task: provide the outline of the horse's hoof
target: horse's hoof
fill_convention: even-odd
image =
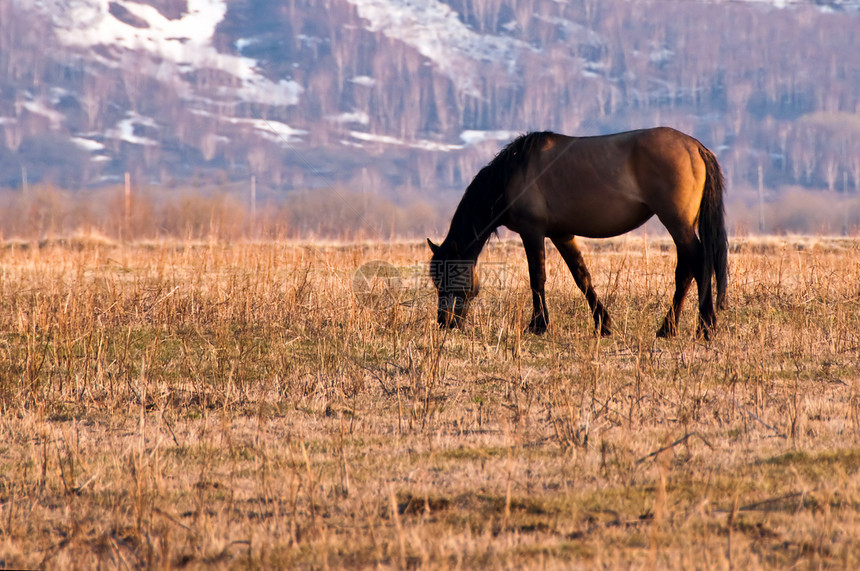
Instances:
[[[537,323],[537,324],[533,322],[529,324],[527,328],[527,332],[537,335],[542,335],[546,332],[548,327],[546,323]]]
[[[696,333],[696,338],[702,340],[706,341],[710,341],[711,333],[709,328],[698,327]]]
[[[607,314],[605,317],[599,318],[595,318],[595,333],[599,332],[600,337],[608,337],[612,335],[611,325],[611,321]]]
[[[437,320],[437,324],[440,329],[453,329],[462,328],[462,319],[453,317],[444,319],[441,318]]]
[[[700,319],[697,326],[696,335],[697,339],[701,339],[705,341],[710,341],[711,335],[716,329],[716,320],[713,316],[709,319]]]
[[[675,337],[676,333],[675,329],[671,327],[664,325],[657,331],[656,336],[658,338],[670,338]]]

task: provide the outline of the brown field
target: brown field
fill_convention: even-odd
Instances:
[[[674,249],[668,241],[640,237],[584,243],[596,285],[614,318],[615,336],[594,338],[585,302],[556,252],[550,247],[547,290],[552,322],[546,337],[523,334],[531,310],[523,251],[516,241],[492,241],[478,266],[486,285],[463,331],[442,332],[434,326],[435,300],[422,266],[430,254],[421,242],[350,244],[158,242],[118,245],[86,236],[52,243],[5,243],[0,253],[0,567],[156,568],[673,568],[678,569],[859,568],[860,559],[860,240],[815,238],[733,239],[728,304],[713,342],[695,340],[694,292],[683,312],[681,334],[673,340],[654,339],[673,288]]]

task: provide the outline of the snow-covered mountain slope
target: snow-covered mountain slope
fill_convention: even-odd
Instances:
[[[356,7],[359,17],[366,21],[366,29],[372,32],[378,32],[412,47],[430,60],[437,69],[452,79],[458,91],[474,97],[481,97],[479,71],[476,64],[482,62],[495,62],[514,69],[521,51],[529,49],[529,44],[508,36],[477,33],[468,27],[451,7],[437,0],[346,0]],[[503,24],[504,28],[512,29],[516,27],[516,21]]]
[[[213,43],[214,32],[228,12],[225,0],[188,0],[187,11],[180,18],[168,19],[152,6],[136,2],[117,0],[91,0],[70,2],[63,0],[33,0],[32,6],[39,9],[52,22],[56,37],[61,45],[72,48],[91,48],[89,53],[98,54],[93,48],[108,46],[116,50],[126,50],[147,54],[163,64],[155,70],[160,74],[170,74],[173,80],[190,71],[205,69],[217,70],[234,77],[238,85],[222,94],[226,97],[232,96],[244,101],[274,105],[291,105],[297,103],[303,88],[293,81],[285,80],[274,82],[260,75],[256,68],[257,60],[218,51]],[[98,60],[108,66],[120,65],[120,61],[102,56]]]
[[[530,128],[588,134],[665,123],[690,131],[725,152],[733,173],[759,168],[748,156],[771,156],[766,174],[769,179],[822,185],[832,181],[833,160],[847,173],[853,172],[849,153],[809,164],[801,140],[832,141],[832,125],[853,125],[838,118],[860,109],[857,66],[858,2],[758,1],[667,2],[506,0],[17,0],[0,6],[0,186],[19,187],[24,166],[32,180],[45,179],[70,188],[118,181],[127,170],[155,184],[245,179],[250,173],[270,189],[366,184],[369,179],[384,188],[460,188],[503,142]]]

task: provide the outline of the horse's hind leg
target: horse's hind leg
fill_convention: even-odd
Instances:
[[[609,314],[599,300],[593,287],[590,274],[573,236],[566,236],[551,239],[565,261],[577,285],[585,295],[595,323],[595,329],[602,336],[609,336],[611,332],[611,320]]]
[[[699,317],[697,329],[697,336],[701,336],[707,339],[716,322],[710,285],[711,275],[705,275],[704,247],[692,231],[688,238],[675,240],[678,257],[678,261],[676,269],[676,288],[671,307],[657,335],[659,337],[667,337],[674,336],[677,332],[678,321],[680,310],[691,282],[695,278],[698,286],[699,306]]]
[[[687,297],[687,290],[690,289],[690,284],[693,280],[693,268],[696,264],[696,259],[695,248],[691,251],[689,248],[676,244],[678,251],[678,264],[675,268],[675,294],[672,298],[672,306],[663,321],[663,324],[657,332],[657,337],[674,337],[678,332],[678,317],[681,313],[681,307],[684,303],[684,298]]]
[[[533,316],[528,327],[529,331],[536,334],[542,334],[548,329],[548,315],[545,297],[545,284],[546,280],[545,261],[545,239],[543,235],[537,236],[521,235],[527,258],[531,290],[533,301]]]
[[[712,276],[710,271],[706,271],[706,262],[705,258],[704,247],[699,248],[701,253],[699,266],[697,266],[695,275],[698,288],[699,310],[699,318],[697,328],[697,337],[701,337],[706,340],[710,340],[710,333],[716,328],[716,314],[713,303],[711,281]]]

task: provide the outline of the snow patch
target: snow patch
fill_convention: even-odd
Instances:
[[[374,87],[376,82],[374,78],[367,76],[358,76],[351,78],[351,82],[361,86],[370,87]]]
[[[152,6],[125,0],[112,1],[149,26],[144,28],[135,27],[116,18],[109,10],[111,0],[22,0],[23,5],[29,5],[49,15],[54,22],[58,39],[67,46],[86,48],[105,45],[131,50],[145,51],[153,56],[174,63],[180,70],[207,68],[226,72],[241,80],[242,86],[234,93],[246,101],[279,105],[292,105],[297,103],[303,90],[299,84],[285,79],[275,83],[260,75],[256,69],[257,61],[251,58],[219,53],[211,43],[216,28],[226,15],[227,9],[225,0],[188,0],[188,11],[180,18],[171,20],[166,18]]]
[[[256,43],[258,43],[258,39],[248,39],[240,38],[234,42],[235,49],[241,53],[247,47]]]
[[[71,137],[70,141],[79,147],[87,151],[91,152],[95,152],[100,151],[105,149],[105,145],[99,142],[94,140],[81,137]]]
[[[441,152],[446,152],[463,149],[465,145],[456,145],[426,140],[407,141],[386,135],[379,135],[356,131],[352,131],[348,134],[357,140],[367,142],[396,146],[401,146],[409,148]],[[345,140],[341,142],[348,144]]]
[[[516,131],[500,130],[492,130],[488,131],[476,130],[464,130],[460,135],[460,139],[468,146],[477,145],[487,141],[510,141],[521,133]]]
[[[142,126],[153,128],[157,127],[156,122],[152,119],[133,112],[128,112],[126,118],[121,121],[112,129],[106,132],[107,136],[113,138],[132,144],[144,146],[154,146],[159,145],[157,141],[135,134],[135,127]]]
[[[250,127],[256,131],[264,138],[282,145],[289,145],[295,142],[300,141],[302,136],[307,135],[308,131],[294,128],[284,123],[272,120],[252,118],[240,118],[217,115],[201,109],[190,109],[191,113],[200,116],[213,118],[234,125],[241,125]],[[222,137],[223,140],[230,140],[225,137]]]
[[[348,135],[356,141],[342,140],[341,144],[360,148],[364,147],[361,142],[410,148],[438,152],[447,152],[456,151],[488,141],[508,141],[518,136],[521,132],[504,130],[491,130],[487,131],[473,130],[465,130],[460,135],[463,144],[454,144],[422,139],[410,141],[387,135],[374,134],[358,131],[350,131]]]
[[[368,22],[367,28],[373,32],[380,32],[389,38],[404,42],[435,63],[440,71],[451,78],[460,91],[475,97],[480,97],[477,67],[479,63],[488,62],[501,63],[513,67],[520,51],[529,48],[528,44],[512,38],[478,34],[467,27],[459,18],[457,13],[446,4],[436,0],[346,0],[355,6],[360,17]]]
[[[263,137],[282,145],[291,143],[300,140],[300,137],[308,133],[306,130],[296,129],[286,124],[279,122],[260,119],[247,121],[253,128],[260,132]]]
[[[674,52],[666,48],[660,48],[654,50],[650,52],[649,56],[649,60],[653,63],[658,64],[666,62],[671,60],[674,56]]]
[[[367,113],[355,111],[357,112],[343,113],[335,116],[331,116],[327,118],[330,121],[341,124],[346,123],[355,123],[363,125],[369,125],[369,117]]]
[[[306,135],[308,131],[294,128],[284,123],[270,120],[259,119],[224,118],[225,121],[231,124],[243,125],[247,125],[259,132],[262,137],[282,145],[288,145],[299,140],[301,136]]]

